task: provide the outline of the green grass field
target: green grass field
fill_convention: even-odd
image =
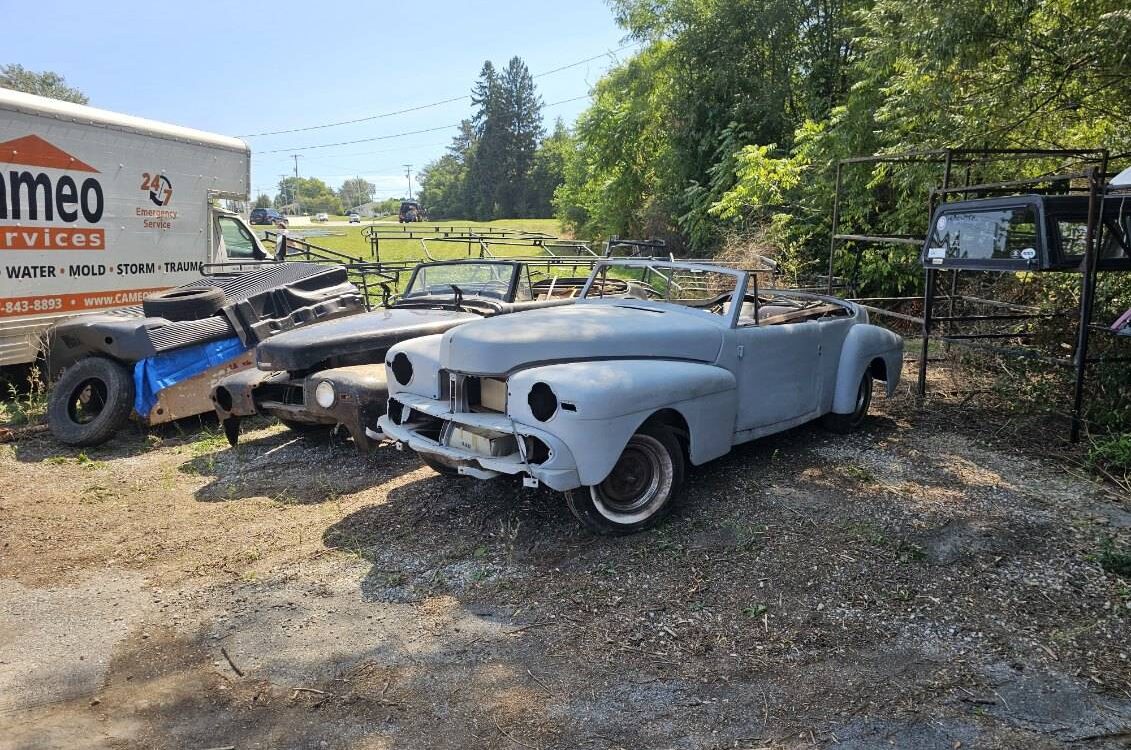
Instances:
[[[372,250],[369,242],[362,234],[366,224],[344,226],[332,224],[308,227],[295,227],[292,231],[296,237],[301,237],[304,231],[318,231],[324,229],[331,234],[324,236],[311,236],[307,239],[311,244],[363,258],[372,258]],[[561,224],[555,219],[514,219],[486,222],[475,222],[458,220],[427,222],[406,225],[382,223],[391,230],[404,227],[421,232],[428,232],[434,227],[484,227],[503,228],[559,236]],[[397,239],[380,240],[380,257],[382,261],[420,261],[426,259],[420,239]],[[468,258],[469,251],[467,242],[454,243],[430,239],[426,240],[429,253],[436,258]],[[491,245],[491,252],[496,255],[541,255],[543,251],[532,245]],[[471,253],[474,258],[480,256],[478,243],[471,243]]]

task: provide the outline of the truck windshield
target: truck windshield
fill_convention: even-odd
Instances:
[[[402,298],[409,299],[431,296],[455,297],[455,286],[464,297],[475,296],[506,300],[510,292],[515,269],[513,265],[494,263],[466,263],[462,262],[421,266],[417,268]]]

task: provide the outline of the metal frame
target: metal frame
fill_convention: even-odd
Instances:
[[[902,235],[879,235],[841,232],[841,206],[846,166],[867,164],[922,163],[942,165],[941,187],[935,187],[929,192],[927,211],[928,223],[937,205],[956,195],[963,198],[1030,194],[1061,194],[1082,192],[1072,183],[1087,182],[1088,210],[1083,261],[1078,269],[1038,271],[1042,273],[1080,273],[1081,290],[1077,321],[1075,354],[1069,358],[1056,358],[1018,347],[1003,347],[989,342],[1014,339],[1024,343],[1031,334],[1012,332],[972,333],[957,330],[958,324],[991,321],[1019,321],[1066,317],[1068,313],[1038,313],[1036,309],[1001,301],[958,294],[958,274],[962,271],[984,273],[1014,272],[1018,269],[991,270],[953,267],[945,269],[951,273],[949,290],[939,295],[937,267],[925,266],[922,296],[851,299],[873,313],[920,325],[921,342],[918,360],[917,394],[925,397],[930,340],[988,351],[1005,356],[1035,359],[1057,366],[1069,366],[1074,369],[1070,440],[1078,443],[1083,425],[1084,392],[1088,365],[1113,358],[1088,358],[1098,272],[1127,272],[1126,268],[1101,269],[1097,267],[1103,229],[1103,201],[1108,192],[1108,170],[1113,158],[1107,149],[940,149],[924,151],[856,157],[837,162],[826,288],[831,295],[835,289],[846,289],[850,298],[855,295],[861,259],[869,245],[912,246],[921,249],[927,238]],[[971,184],[972,169],[1004,161],[1029,161],[1044,158],[1060,158],[1076,168],[1027,179]],[[838,248],[849,242],[857,244],[852,272],[841,285],[835,275]],[[922,315],[918,317],[889,310],[876,304],[922,300]],[[987,314],[957,314],[956,307],[963,302],[992,310]],[[955,166],[966,167],[962,185],[951,185]],[[946,314],[938,314],[935,308],[940,301],[947,303]],[[938,325],[946,325],[946,334],[937,334]]]

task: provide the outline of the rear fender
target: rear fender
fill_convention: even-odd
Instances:
[[[902,367],[903,341],[902,337],[886,329],[869,324],[856,324],[849,330],[841,351],[832,406],[832,412],[843,414],[851,413],[855,408],[859,384],[865,372],[872,368],[873,377],[884,381],[886,396],[891,397],[897,388]]]
[[[734,375],[723,368],[699,363],[647,360],[612,360],[551,365],[520,371],[508,379],[507,412],[515,421],[544,429],[565,442],[573,456],[581,482],[586,485],[598,484],[608,476],[631,436],[650,418],[662,411],[678,415],[686,426],[689,457],[693,464],[701,464],[729,452],[733,439],[737,393]],[[550,386],[558,400],[557,411],[545,422],[534,418],[528,401],[531,388],[540,381]]]

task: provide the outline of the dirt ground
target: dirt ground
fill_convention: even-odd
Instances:
[[[756,442],[691,472],[681,505],[661,528],[624,539],[596,538],[579,529],[559,495],[514,484],[439,477],[410,455],[385,448],[364,460],[348,444],[318,445],[262,421],[234,451],[208,426],[153,435],[134,430],[101,448],[78,453],[37,435],[0,449],[0,748],[351,748],[992,748],[1131,747],[1131,582],[1105,571],[1098,561],[1107,540],[1131,540],[1131,506],[1109,488],[1000,438],[995,414],[937,398],[920,410],[905,389],[896,399],[878,402],[865,430],[845,439],[809,426]],[[1060,436],[1036,434],[1029,445],[1056,444]]]

